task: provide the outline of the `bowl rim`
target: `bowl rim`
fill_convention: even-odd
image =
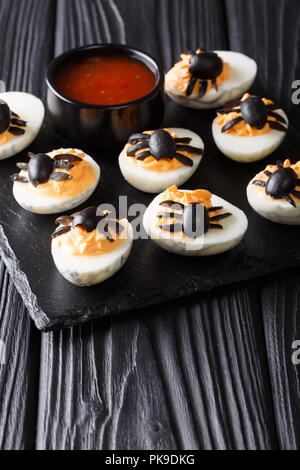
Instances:
[[[161,87],[163,89],[164,79],[164,72],[162,68],[152,56],[142,50],[120,43],[95,43],[73,48],[59,55],[52,60],[48,66],[46,76],[46,82],[49,89],[60,99],[65,102],[75,106],[93,109],[106,110],[115,110],[122,109],[141,104],[157,94]],[[133,101],[114,105],[101,105],[82,102],[69,97],[57,89],[54,83],[54,77],[55,71],[60,64],[81,52],[95,49],[103,49],[105,48],[119,50],[126,53],[130,53],[137,56],[137,60],[143,63],[150,68],[147,64],[151,63],[155,71],[151,70],[156,79],[155,85],[151,91],[145,95]],[[138,57],[144,57],[144,62],[138,59]]]

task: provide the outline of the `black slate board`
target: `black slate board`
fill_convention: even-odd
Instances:
[[[26,158],[26,151],[19,156],[1,162],[1,226],[0,237],[1,253],[9,269],[29,311],[38,328],[45,330],[74,324],[95,318],[102,317],[188,295],[195,292],[207,290],[217,286],[251,278],[297,264],[300,260],[298,245],[300,228],[276,225],[261,218],[250,208],[246,200],[245,189],[250,178],[269,161],[276,161],[282,154],[283,149],[263,162],[245,165],[233,162],[220,154],[213,142],[210,128],[215,111],[202,112],[189,110],[168,100],[164,125],[189,128],[201,135],[205,144],[205,156],[196,173],[183,187],[190,188],[206,188],[244,210],[249,218],[249,228],[243,243],[229,252],[209,258],[193,258],[177,256],[160,249],[150,240],[136,240],[127,264],[119,273],[103,284],[83,289],[73,285],[64,280],[54,266],[50,251],[50,236],[53,230],[56,216],[34,215],[20,208],[11,195],[11,183],[9,176],[15,169],[15,162]],[[118,151],[92,153],[101,162],[102,172],[100,185],[88,202],[89,205],[104,202],[117,204],[119,194],[128,196],[129,204],[136,202],[149,203],[153,196],[134,189],[125,182],[119,170],[117,161]],[[50,123],[46,122],[38,138],[31,147],[32,152],[47,151],[65,145],[53,132]]]

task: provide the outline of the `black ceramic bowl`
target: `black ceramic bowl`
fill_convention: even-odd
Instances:
[[[63,137],[69,141],[72,146],[76,145],[94,148],[110,147],[123,145],[132,133],[160,127],[164,111],[164,73],[153,58],[143,52],[121,44],[94,44],[73,49],[55,58],[49,66],[47,74],[47,103],[48,111],[57,132]],[[154,88],[146,95],[134,101],[118,105],[111,106],[86,104],[70,98],[63,94],[56,88],[54,79],[56,71],[64,64],[82,56],[89,57],[102,55],[123,55],[137,60],[144,64],[152,71],[156,80]]]

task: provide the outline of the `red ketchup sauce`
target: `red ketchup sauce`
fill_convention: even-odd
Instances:
[[[89,57],[77,59],[61,66],[57,71],[54,79],[56,88],[68,97],[84,103],[99,105],[115,105],[130,102],[142,97],[149,93],[155,87],[155,76],[144,64],[136,60],[122,56],[105,56],[103,57]]]

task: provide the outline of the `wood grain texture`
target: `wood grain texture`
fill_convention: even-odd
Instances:
[[[35,437],[37,413],[39,366],[40,335],[34,327],[21,299],[12,282],[2,261],[0,267],[0,339],[5,348],[5,354],[1,355],[0,372],[0,449],[33,449],[35,445]]]
[[[226,0],[226,9],[228,24],[229,45],[232,49],[241,51],[253,57],[258,62],[258,74],[256,87],[259,92],[276,99],[287,110],[291,125],[287,139],[276,154],[277,158],[288,157],[295,161],[299,159],[297,140],[299,136],[300,105],[292,105],[292,81],[300,78],[300,7],[299,2],[292,0],[274,2],[270,0],[246,0],[242,2],[235,0]],[[300,339],[299,312],[299,270],[294,271],[270,277],[269,281],[263,284],[262,297],[262,313],[270,373],[279,445],[283,449],[299,449],[300,445],[299,366],[293,365],[291,358],[293,351],[291,347],[294,340]]]
[[[5,343],[5,364],[0,365],[0,449],[33,449],[35,445],[35,438],[38,396],[39,363],[40,335],[32,324],[24,305],[12,282],[1,259],[0,268],[0,338]],[[7,90],[23,90],[42,95],[44,90],[43,74],[52,49],[53,39],[53,11],[54,4],[49,0],[16,0],[9,2],[0,0],[0,79],[5,81]]]
[[[296,364],[292,363],[292,355],[300,350],[300,273],[298,269],[279,276],[272,276],[262,284],[261,297],[266,346],[270,372],[274,408],[279,444],[282,450],[300,449],[300,363]],[[300,353],[295,356],[299,361]],[[293,347],[294,341],[299,341]]]
[[[228,25],[229,44],[231,49],[243,52],[251,56],[258,64],[258,73],[256,86],[263,92],[287,108],[291,108],[292,81],[300,77],[300,51],[299,47],[300,35],[300,6],[297,0],[276,1],[270,0],[246,0],[242,2],[238,0],[225,0]]]
[[[253,286],[249,289],[223,290],[211,300],[209,296],[166,304],[137,312],[125,321],[98,322],[58,332],[43,334],[41,369],[41,382],[37,445],[39,449],[202,449],[267,449],[276,447],[276,438],[272,430],[274,426],[266,364],[263,358],[265,353],[257,292]]]

